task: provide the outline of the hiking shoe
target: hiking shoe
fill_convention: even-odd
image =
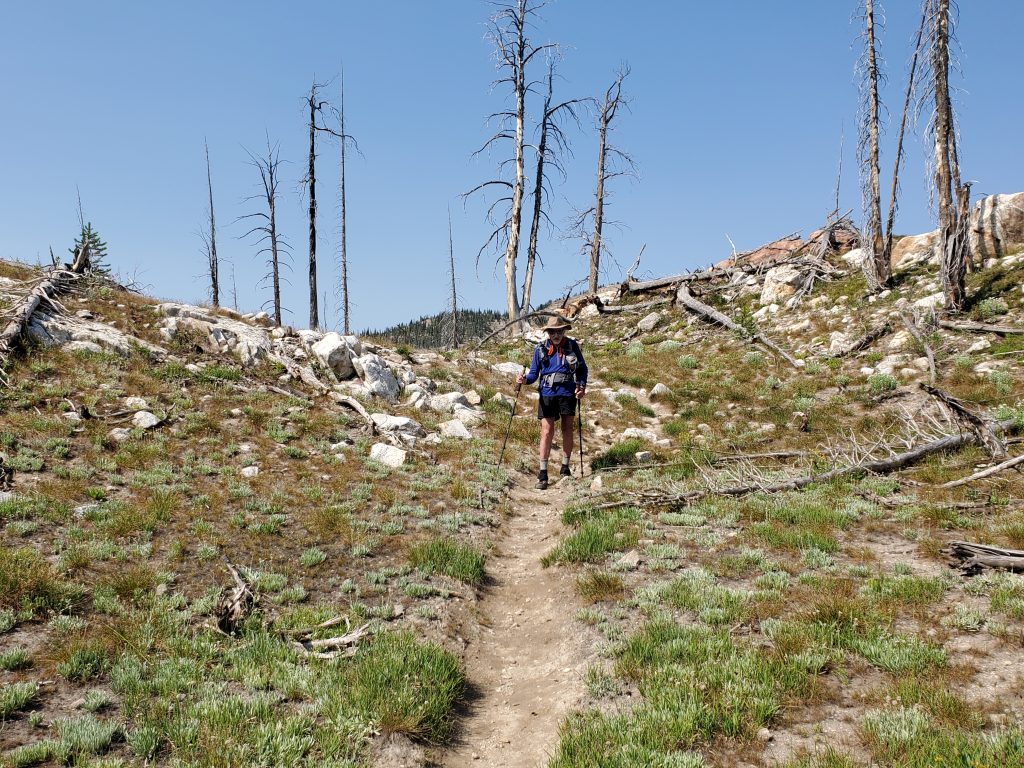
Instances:
[[[536,488],[540,490],[546,490],[548,487],[548,475],[547,470],[540,470],[538,474],[538,480]]]
[[[571,472],[569,464],[562,464],[559,472],[560,476],[565,477],[571,477]]]

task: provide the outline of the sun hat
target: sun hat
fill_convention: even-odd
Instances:
[[[546,331],[565,330],[571,329],[572,327],[571,323],[562,316],[549,317],[549,318],[542,330]]]

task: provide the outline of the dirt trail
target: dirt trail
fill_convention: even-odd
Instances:
[[[559,723],[581,699],[587,662],[574,618],[576,602],[571,575],[557,568],[542,569],[539,558],[556,544],[561,530],[560,515],[571,489],[553,486],[544,492],[527,489],[533,482],[521,474],[511,494],[513,512],[487,569],[494,580],[479,606],[483,625],[477,638],[468,645],[466,660],[467,674],[475,696],[464,722],[459,744],[440,758],[444,768],[499,766],[506,768],[532,768],[545,765],[557,745]]]

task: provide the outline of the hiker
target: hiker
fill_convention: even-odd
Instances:
[[[516,384],[539,382],[539,394],[538,417],[541,421],[540,464],[537,488],[544,491],[548,485],[548,464],[557,420],[561,418],[561,427],[563,458],[559,474],[564,477],[571,476],[570,461],[574,437],[574,418],[579,406],[578,401],[584,397],[588,375],[588,370],[578,342],[564,334],[572,326],[564,317],[551,317],[543,329],[547,334],[547,341],[542,341],[535,349],[529,372],[517,375]]]

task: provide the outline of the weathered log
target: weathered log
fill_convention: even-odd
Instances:
[[[944,403],[962,423],[966,425],[976,436],[979,442],[993,458],[1000,459],[1008,456],[1006,446],[997,433],[998,424],[994,419],[976,414],[957,398],[942,390],[922,383],[920,387],[929,394]]]
[[[598,310],[600,314],[607,314],[637,312],[650,309],[670,302],[670,299],[657,299],[650,301],[627,305],[610,305],[598,304]]]
[[[685,283],[679,286],[676,299],[679,304],[700,317],[739,333],[743,337],[766,347],[780,356],[793,366],[798,367],[797,361],[780,347],[761,333],[752,333],[732,320],[722,313],[693,297]]]
[[[956,321],[941,319],[937,321],[940,327],[952,330],[985,333],[992,333],[1004,335],[1009,334],[1024,334],[1024,328],[1010,326],[994,325],[968,321]]]
[[[223,590],[215,610],[218,628],[226,634],[234,635],[242,621],[251,613],[256,601],[255,594],[229,561],[227,567],[234,581],[234,586],[227,586]]]
[[[962,541],[952,541],[944,551],[948,556],[952,564],[956,564],[966,575],[975,575],[986,568],[1024,572],[1024,551],[1000,548],[977,543]]]
[[[940,488],[952,488],[967,484],[983,478],[988,477],[1002,471],[1024,463],[1024,455],[1020,455],[998,464],[976,472],[969,476],[942,484]]]
[[[908,312],[901,315],[902,321],[907,329],[921,345],[926,355],[929,368],[929,382],[934,385],[936,381],[936,367],[933,351],[912,316]]]

